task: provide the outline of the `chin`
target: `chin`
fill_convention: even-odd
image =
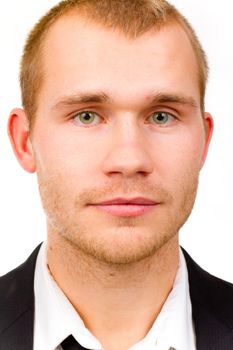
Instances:
[[[91,236],[80,235],[69,237],[68,239],[76,250],[81,252],[91,258],[103,263],[110,265],[119,265],[124,266],[137,263],[152,257],[170,240],[176,235],[171,232],[165,232],[158,234],[156,229],[151,230],[139,228],[131,228],[122,227],[114,230],[114,232],[106,232],[109,230],[103,230],[105,234],[101,234],[101,229],[98,236],[95,231]]]

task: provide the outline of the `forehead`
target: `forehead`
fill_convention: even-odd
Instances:
[[[73,93],[78,90],[85,91],[89,89],[105,91],[114,96],[137,100],[141,94],[146,95],[152,91],[167,92],[184,92],[199,99],[198,70],[196,59],[192,46],[184,30],[177,24],[170,24],[163,27],[158,31],[153,29],[134,39],[129,39],[123,34],[116,30],[109,29],[73,14],[62,17],[51,27],[45,39],[43,47],[43,60],[44,80],[40,96],[51,103],[63,95]],[[127,96],[124,95],[127,90]]]

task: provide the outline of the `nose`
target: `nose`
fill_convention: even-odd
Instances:
[[[105,174],[109,176],[115,174],[130,178],[138,174],[144,175],[149,175],[153,170],[153,161],[152,157],[150,153],[150,148],[148,143],[144,132],[142,127],[133,121],[129,122],[124,122],[113,130],[111,135],[110,146],[107,152],[103,162],[103,170]]]

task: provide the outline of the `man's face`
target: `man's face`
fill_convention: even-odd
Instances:
[[[170,239],[175,236],[191,212],[196,193],[199,172],[204,160],[207,147],[203,116],[200,109],[197,66],[194,54],[186,35],[178,25],[166,26],[158,32],[152,30],[134,40],[127,39],[124,35],[81,20],[75,15],[62,18],[52,27],[45,40],[43,65],[44,71],[44,79],[41,91],[38,97],[38,109],[32,139],[42,200],[47,215],[49,232],[63,236],[84,252],[108,263],[128,263],[140,260],[153,254]]]

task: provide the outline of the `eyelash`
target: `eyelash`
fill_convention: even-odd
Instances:
[[[70,117],[70,118],[74,123],[76,118],[82,114],[93,114],[103,120],[103,119],[97,112],[89,110],[82,110],[84,111],[77,112]],[[162,114],[166,114],[167,116],[171,117],[171,119],[175,121],[179,119],[172,113],[166,111],[160,110],[153,112],[147,119],[153,118],[154,115]],[[155,125],[159,125],[163,126],[164,125],[168,123],[166,121],[165,124],[159,123],[154,122]],[[83,123],[80,122],[80,125],[85,125],[83,126],[88,127],[88,122],[87,124]],[[90,127],[97,124],[90,123]]]

